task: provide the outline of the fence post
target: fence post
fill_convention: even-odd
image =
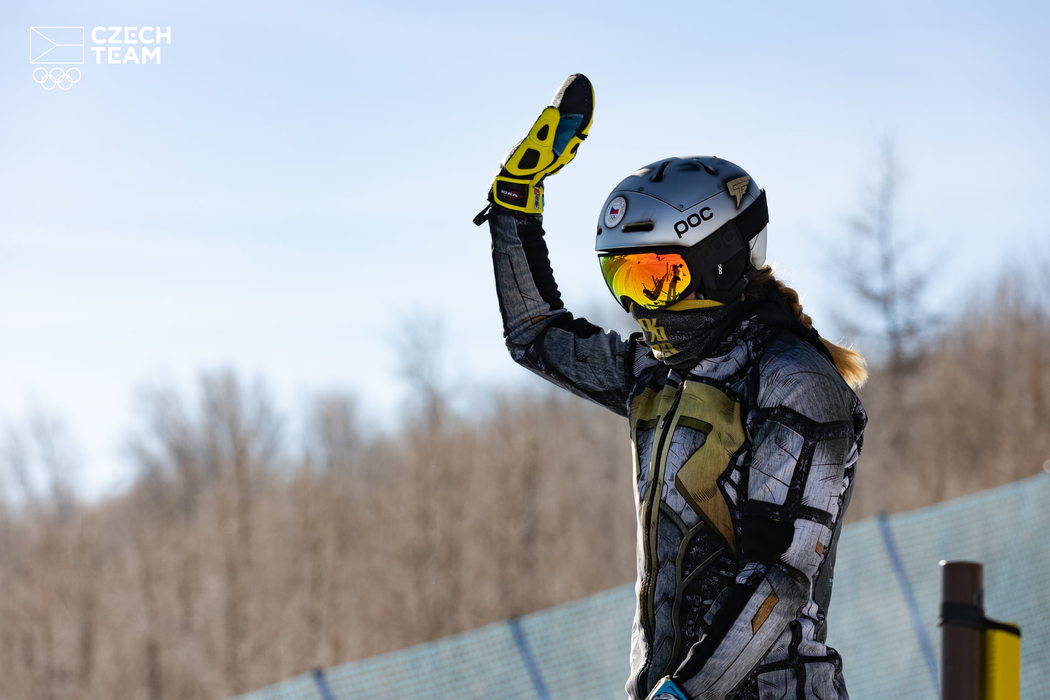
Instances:
[[[942,597],[941,616],[942,640],[941,700],[983,700],[984,646],[983,630],[971,621],[984,618],[983,597],[983,566],[979,563],[941,561],[942,573]]]
[[[533,655],[525,633],[518,618],[509,618],[509,625],[523,662],[532,681],[536,695],[539,700],[552,700],[547,689],[538,665]]]
[[[885,514],[880,514],[877,520],[887,554],[897,577],[898,583],[909,611],[914,631],[926,664],[929,675],[936,694],[940,694],[940,688],[937,664],[934,649],[924,624],[921,611],[908,576],[888,518]]]
[[[318,668],[313,671],[313,675],[316,686],[322,700],[334,700],[324,674],[323,669]]]

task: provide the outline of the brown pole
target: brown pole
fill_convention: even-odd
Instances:
[[[942,645],[941,700],[982,700],[984,664],[983,631],[975,624],[967,621],[983,618],[983,566],[979,563],[941,561],[942,573]]]

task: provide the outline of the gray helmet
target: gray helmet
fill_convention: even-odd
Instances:
[[[679,298],[695,291],[704,298],[727,301],[738,298],[751,272],[764,264],[768,215],[764,193],[741,167],[720,158],[708,156],[687,156],[659,160],[638,170],[619,183],[607,197],[598,222],[596,249],[601,257],[647,252],[677,252],[687,260],[691,275],[691,283],[680,291]]]

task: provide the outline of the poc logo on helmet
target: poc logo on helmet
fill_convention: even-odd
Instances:
[[[674,225],[674,229],[679,238],[682,238],[685,233],[691,228],[699,227],[705,221],[709,220],[713,217],[713,213],[709,207],[703,207],[700,211],[689,215],[686,220],[679,220]]]

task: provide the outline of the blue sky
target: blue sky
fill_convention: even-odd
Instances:
[[[492,285],[487,233],[470,225],[500,157],[524,133],[566,75],[583,71],[595,85],[597,106],[591,136],[572,165],[548,183],[546,224],[554,269],[569,308],[610,320],[616,313],[593,260],[593,231],[605,194],[634,168],[668,155],[713,154],[741,163],[769,194],[769,254],[798,289],[826,336],[831,308],[843,297],[825,253],[841,239],[872,175],[880,139],[893,137],[905,171],[898,228],[943,275],[932,301],[948,310],[1007,261],[1048,249],[1043,207],[1048,189],[1048,7],[1037,3],[564,3],[557,6],[482,3],[14,2],[0,8],[0,408],[0,423],[21,421],[34,407],[63,416],[84,463],[80,482],[90,494],[118,488],[128,476],[119,445],[135,423],[136,389],[167,382],[188,391],[200,371],[224,366],[268,380],[278,401],[292,413],[310,393],[337,387],[355,392],[377,427],[394,425],[407,388],[397,375],[396,338],[407,319],[423,313],[444,319],[447,375],[471,380],[462,406],[496,388],[530,381],[505,355]],[[172,27],[159,64],[96,64],[89,49],[80,82],[67,91],[41,89],[27,60],[30,26],[86,26],[124,26]]]

